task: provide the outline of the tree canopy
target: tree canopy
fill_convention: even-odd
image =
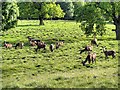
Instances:
[[[120,39],[120,2],[91,2],[93,3],[87,2],[85,5],[81,6],[77,9],[76,16],[76,21],[82,22],[81,23],[81,30],[82,28],[83,32],[84,30],[86,35],[97,34],[103,35],[105,33],[105,29],[106,21],[107,20],[112,22],[113,20],[113,23],[116,27],[116,39]]]
[[[57,4],[54,2],[22,2],[19,4],[21,17],[19,18],[38,18],[40,21],[40,25],[41,25],[45,24],[43,23],[43,19],[48,18],[46,19],[51,18],[57,18],[55,17],[60,18],[64,17],[64,13],[59,4]]]
[[[73,2],[58,2],[60,3],[57,2],[58,5],[59,3],[62,9],[64,13],[65,12],[64,20],[65,19],[72,19],[74,15],[74,6]]]
[[[5,30],[16,26],[17,24],[17,18],[19,15],[19,11],[16,1],[15,0],[12,2],[2,2],[2,29]]]
[[[19,15],[19,19],[27,19],[38,18],[38,16],[37,12],[34,8],[32,3],[30,2],[19,2],[18,4],[20,16]]]

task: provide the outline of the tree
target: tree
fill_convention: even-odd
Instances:
[[[79,12],[76,12],[76,20],[81,22],[81,29],[86,32],[84,33],[88,36],[92,34],[98,34],[103,35],[105,32],[104,26],[105,24],[104,19],[105,19],[102,15],[102,13],[100,9],[95,7],[93,4],[89,3],[85,4],[85,5],[78,8],[77,11]],[[95,26],[96,29],[94,29]]]
[[[64,20],[65,19],[72,19],[74,15],[74,7],[73,2],[59,2],[56,4],[60,4],[61,8],[62,8],[63,12],[65,12]]]
[[[111,21],[115,22],[113,23],[116,27],[115,31],[116,33],[116,39],[119,40],[120,40],[120,2],[96,2],[92,3],[87,3],[83,6],[78,8],[78,11],[76,16],[76,20],[82,22],[81,25],[82,30],[84,30],[86,35],[97,34],[103,35],[105,32],[105,28],[106,22],[105,24],[106,19],[110,21]],[[93,28],[95,27],[96,29]]]
[[[33,4],[35,8],[38,12],[39,20],[40,20],[40,24],[38,25],[44,25],[43,19],[46,18],[53,18],[57,17],[60,18],[64,17],[64,13],[59,4],[57,5],[53,2],[33,2]]]
[[[74,17],[76,17],[78,10],[78,8],[84,6],[85,2],[73,2],[74,8]]]
[[[116,35],[116,39],[119,40],[120,40],[120,2],[107,2],[105,3],[95,3],[97,4],[96,7],[97,7],[104,11],[104,13],[109,19],[109,20],[113,21],[114,26],[115,24],[116,30],[115,28]]]
[[[39,12],[34,9],[36,8],[33,8],[33,4],[30,2],[19,2],[18,4],[19,10],[19,14],[20,14],[19,18],[22,19],[27,19],[38,18],[38,14],[36,13]]]
[[[19,10],[17,4],[18,3],[14,0],[12,1],[14,2],[2,2],[2,30],[6,30],[13,27],[17,26],[17,18],[19,15]]]

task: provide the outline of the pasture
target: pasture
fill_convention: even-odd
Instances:
[[[2,64],[0,68],[2,69],[2,88],[118,88],[118,42],[115,38],[115,33],[111,30],[115,28],[113,24],[107,24],[106,26],[107,32],[105,35],[101,36],[97,36],[99,47],[94,46],[93,51],[97,53],[96,63],[85,66],[83,66],[81,62],[86,59],[87,53],[83,52],[81,55],[79,50],[83,48],[86,45],[90,44],[90,40],[94,37],[91,36],[87,37],[85,36],[83,31],[79,28],[80,23],[76,23],[75,21],[68,21],[56,20],[58,21],[50,20],[46,20],[44,26],[38,26],[39,22],[40,21],[34,20],[22,20],[18,22],[18,26],[7,31],[3,32],[1,32],[2,34],[0,37],[2,41],[6,40],[14,45],[16,43],[22,40],[25,44],[23,48],[24,49],[14,49],[16,48],[7,49],[1,45],[2,55],[2,60],[0,61]],[[36,48],[36,46],[33,47],[29,45],[28,41],[27,36],[31,36],[35,38],[39,39],[43,41],[47,44],[46,50],[41,49],[36,53],[34,48]],[[116,56],[113,60],[111,56],[107,59],[105,59],[105,56],[102,50],[101,46],[106,46],[108,50],[115,50],[116,52]],[[50,52],[49,47],[50,44],[61,40],[65,41],[63,46],[62,46],[58,49],[54,50],[54,52]]]

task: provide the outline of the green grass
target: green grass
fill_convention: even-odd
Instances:
[[[2,70],[2,87],[5,88],[59,88],[117,88],[118,86],[118,53],[118,42],[115,38],[115,33],[111,30],[115,28],[113,24],[106,24],[107,32],[104,36],[97,36],[99,45],[100,45],[99,47],[94,47],[93,51],[97,53],[97,63],[95,64],[86,65],[89,67],[86,67],[81,64],[82,60],[85,60],[87,53],[82,53],[80,56],[79,51],[84,46],[89,44],[92,38],[91,36],[86,38],[79,26],[80,23],[76,23],[75,21],[60,21],[62,20],[54,21],[45,21],[45,26],[38,26],[39,22],[40,21],[31,21],[33,20],[25,21],[24,20],[18,22],[18,27],[14,28],[11,29],[5,32],[2,32],[2,36],[0,38],[1,38],[3,42],[4,40],[8,41],[13,44],[17,42],[22,41],[26,44],[25,45],[22,49],[6,49],[3,47],[1,47],[2,51],[2,61],[0,61],[2,64],[1,68]],[[30,36],[37,38],[43,41],[47,44],[47,50],[42,50],[42,49],[36,53],[34,49],[35,47],[30,47],[27,38],[25,37]],[[117,52],[116,54],[116,58],[112,59],[112,57],[109,57],[106,61],[104,54],[102,53],[101,46],[105,46],[109,49],[113,49]],[[54,43],[59,40],[64,40],[64,45],[58,49],[53,52],[50,52],[49,47],[50,43]]]

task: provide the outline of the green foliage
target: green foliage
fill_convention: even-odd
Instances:
[[[120,8],[119,5],[120,7],[120,2],[116,3],[118,2],[113,3],[115,2],[109,3],[111,2],[94,2],[90,3],[85,3],[85,5],[81,6],[80,5],[78,9],[77,7],[76,14],[76,21],[83,22],[81,25],[82,30],[86,32],[85,33],[86,35],[90,35],[95,33],[99,35],[103,35],[105,32],[106,31],[105,28],[106,21],[110,21],[110,22],[114,21],[114,24],[117,25],[117,23],[119,23],[119,19],[118,17],[120,16],[119,13]],[[96,27],[96,32],[95,30]],[[118,22],[117,21],[118,19]]]
[[[4,30],[17,26],[17,18],[19,15],[19,11],[16,1],[15,0],[12,2],[2,2],[2,30]]]
[[[40,15],[43,15],[44,18],[53,18],[58,17],[59,18],[64,17],[64,15],[63,11],[60,6],[55,4],[54,2],[48,3],[46,3],[44,2],[41,7],[41,10],[39,12]],[[39,8],[38,6],[37,8]]]
[[[65,12],[65,14],[64,18],[67,19],[72,19],[74,15],[74,7],[73,2],[60,2],[57,4],[60,4],[61,9],[62,7],[63,12]]]
[[[58,3],[57,5],[53,2],[35,2],[29,1],[31,2],[24,2],[18,3],[20,11],[20,19],[39,19],[40,21],[39,25],[44,25],[44,24],[43,20],[46,19],[51,18],[49,19],[56,18],[60,18],[64,17],[65,14]]]
[[[45,3],[47,2],[20,2],[19,4],[18,2],[20,13],[20,18],[29,18],[27,19],[32,18],[38,18],[39,16],[43,18],[56,18],[56,17],[60,18],[64,17],[64,15],[63,11],[60,6],[61,5],[57,5],[53,2],[49,3],[51,2],[47,3],[49,2]]]
[[[80,7],[76,10],[78,10],[78,12],[76,12],[76,20],[83,23],[81,23],[81,28],[84,32],[85,30],[85,33],[87,36],[93,34],[103,35],[105,32],[105,27],[104,29],[105,23],[105,18],[103,17],[100,9],[95,7],[94,4],[95,3],[86,3],[85,5]],[[94,29],[95,28],[97,29]]]
[[[115,9],[118,17],[120,14],[120,0],[119,2],[115,2],[115,8],[117,9]]]
[[[57,5],[53,2],[33,2],[33,5],[38,12],[39,19],[40,21],[40,25],[44,25],[43,20],[45,18],[51,18],[54,17],[52,18],[58,17],[59,18],[64,17],[64,13],[62,9],[61,9],[59,5]]]
[[[65,13],[63,13],[63,11],[58,3],[57,6],[55,3],[51,3],[49,4],[48,4],[47,8],[48,6],[48,19],[49,17],[52,18],[56,18],[56,17],[60,18],[64,17]],[[46,18],[47,18],[47,17],[46,16]]]
[[[76,17],[78,10],[78,8],[84,5],[86,3],[84,2],[73,2],[74,8],[74,17]]]
[[[32,2],[19,2],[18,4],[20,16],[18,17],[21,19],[25,19],[38,18],[38,12],[33,6]]]

